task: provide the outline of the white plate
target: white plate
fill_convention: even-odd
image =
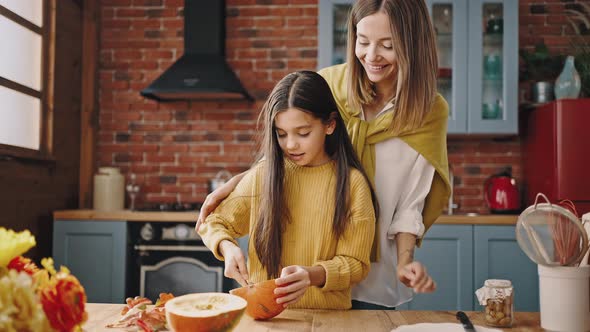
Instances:
[[[407,325],[399,326],[391,332],[464,332],[463,325],[456,323],[418,323],[420,324]],[[501,332],[501,330],[475,325],[475,332]]]

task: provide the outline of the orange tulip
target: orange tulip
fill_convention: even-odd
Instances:
[[[85,312],[86,296],[84,289],[75,276],[60,272],[53,277],[48,285],[41,290],[40,297],[42,306],[48,320],[53,328],[59,331],[72,331],[78,326],[87,320],[87,313]]]

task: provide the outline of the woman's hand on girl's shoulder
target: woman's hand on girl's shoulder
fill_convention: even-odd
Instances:
[[[428,273],[424,265],[416,261],[410,263],[403,266],[398,266],[397,271],[398,280],[408,287],[413,289],[417,293],[428,293],[436,291],[436,283]]]
[[[278,304],[282,304],[286,308],[289,304],[293,304],[299,301],[311,284],[311,275],[306,267],[295,265],[289,266],[282,269],[280,277],[275,280],[277,287],[275,290],[275,294],[279,296],[276,301]]]
[[[209,194],[207,196],[199,212],[199,214],[195,228],[195,231],[198,232],[200,227],[205,221],[208,215],[214,211],[219,205],[231,192],[235,187],[234,185],[232,188],[231,184],[226,183]]]
[[[244,176],[247,172],[243,172],[234,176],[228,181],[222,185],[206,196],[206,198],[202,205],[200,209],[198,218],[195,227],[195,231],[198,232],[200,227],[205,221],[208,215],[212,213],[220,204],[225,198],[227,198],[236,187],[239,182]]]

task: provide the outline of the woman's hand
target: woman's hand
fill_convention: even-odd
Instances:
[[[399,280],[408,287],[413,288],[414,292],[419,293],[428,293],[436,291],[436,282],[428,274],[424,265],[416,261],[412,262],[402,266],[398,266],[397,271],[397,275]]]
[[[276,295],[281,296],[275,301],[279,304],[283,304],[286,308],[289,304],[293,304],[299,301],[311,284],[311,274],[306,267],[296,265],[292,265],[282,269],[280,277],[276,279],[277,288],[274,291]]]
[[[195,231],[198,232],[200,227],[205,221],[206,217],[217,208],[220,203],[233,191],[246,172],[243,172],[233,177],[225,183],[209,194],[207,196],[200,210],[196,225],[195,227]]]
[[[247,285],[247,281],[249,278],[247,269],[246,265],[246,261],[241,249],[232,242],[227,240],[222,240],[219,245],[219,252],[224,256],[225,265],[224,276],[226,277],[235,279],[240,285],[245,286]]]

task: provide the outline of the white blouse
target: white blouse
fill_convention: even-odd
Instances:
[[[380,261],[371,263],[371,269],[367,278],[352,288],[352,298],[356,300],[391,307],[398,306],[413,299],[412,290],[401,283],[397,277],[397,250],[394,235],[400,232],[413,233],[420,239],[424,232],[422,213],[425,199],[430,189],[434,175],[435,169],[425,158],[399,138],[392,138],[375,144],[375,190],[380,208],[378,223],[380,234],[378,234],[380,255]],[[393,110],[393,106],[390,102],[378,115]]]

